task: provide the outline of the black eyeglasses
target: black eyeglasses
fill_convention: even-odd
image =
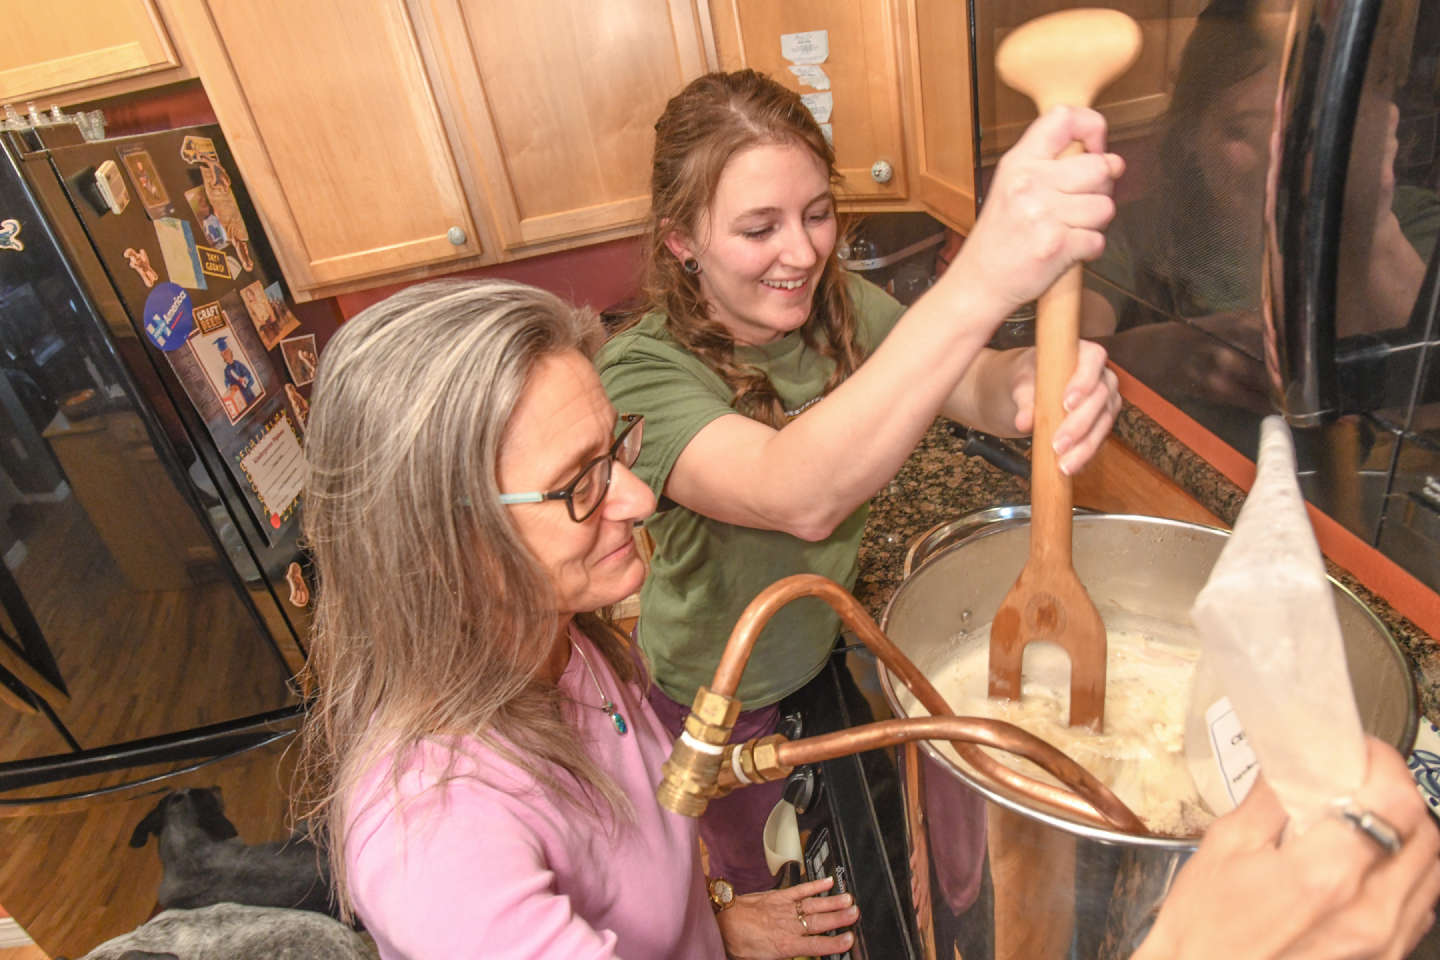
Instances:
[[[566,487],[557,491],[500,494],[499,502],[505,505],[543,502],[549,500],[564,500],[572,520],[578,523],[587,519],[603,502],[612,478],[612,465],[617,460],[627,467],[633,466],[640,452],[643,432],[643,415],[622,415],[619,419],[619,432],[607,453],[590,461]]]

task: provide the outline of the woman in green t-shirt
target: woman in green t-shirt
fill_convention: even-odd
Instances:
[[[645,415],[648,435],[635,471],[669,502],[648,524],[656,543],[651,575],[642,591],[638,636],[656,677],[651,699],[662,719],[677,733],[698,685],[709,680],[740,611],[761,589],[798,571],[820,573],[851,587],[868,499],[892,478],[939,413],[1000,436],[1028,433],[1033,425],[1033,350],[993,351],[984,346],[1008,313],[1041,293],[1068,265],[1098,256],[1114,207],[1109,193],[1124,164],[1104,151],[1105,121],[1091,110],[1059,109],[1036,121],[1000,164],[984,209],[963,249],[935,286],[907,310],[874,286],[843,271],[836,256],[835,153],[798,95],[765,76],[749,70],[699,77],[672,99],[656,125],[646,313],[604,347],[596,362],[616,407]],[[744,708],[735,737],[769,733],[778,722],[778,702],[818,675],[834,647],[838,620],[822,602],[811,599],[789,604],[766,626],[738,691]],[[716,873],[744,891],[771,885],[760,841],[761,826],[782,785],[744,790],[711,805],[702,826]],[[1073,472],[1088,462],[1112,426],[1120,400],[1102,348],[1085,342],[1065,395],[1068,414],[1055,435],[1062,470]],[[1078,139],[1089,152],[1058,160],[1061,149]]]

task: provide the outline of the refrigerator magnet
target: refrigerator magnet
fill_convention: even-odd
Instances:
[[[219,162],[202,162],[201,173],[206,196],[215,215],[219,220],[245,271],[253,270],[254,265],[250,250],[250,241],[246,224],[233,195],[230,177]]]
[[[0,220],[0,250],[6,250],[19,252],[24,250],[24,243],[18,238],[21,231],[21,225],[18,220],[11,218]]]
[[[191,289],[207,289],[192,231],[188,222],[172,217],[162,217],[153,221],[169,280]]]
[[[272,527],[278,530],[288,520],[300,502],[305,472],[304,456],[299,437],[290,423],[287,413],[282,409],[271,417],[260,432],[254,435],[236,458],[267,515]]]
[[[272,283],[268,288],[255,281],[239,290],[255,329],[267,351],[275,348],[282,338],[298,328],[299,322],[285,301],[279,283]]]
[[[209,332],[198,332],[188,340],[191,351],[205,375],[206,381],[219,400],[231,424],[237,423],[249,411],[256,406],[265,393],[264,387],[242,345],[227,324]]]
[[[295,417],[296,423],[302,436],[305,432],[307,424],[309,410],[308,401],[293,383],[286,383],[284,387],[285,393]]]
[[[213,334],[228,326],[221,304],[216,300],[208,303],[194,306],[193,311],[193,318],[196,329],[205,334]]]
[[[151,219],[167,216],[170,212],[170,198],[151,157],[143,146],[132,145],[117,149],[120,159],[136,188],[136,194]]]
[[[143,248],[126,247],[122,254],[130,268],[135,271],[146,288],[153,288],[160,278],[154,269],[150,262],[148,254]]]
[[[144,328],[147,338],[159,349],[167,352],[179,349],[187,340],[194,329],[192,304],[188,293],[178,285],[167,281],[155,285],[145,301],[144,314]]]
[[[311,383],[314,379],[318,361],[314,335],[306,334],[280,341],[281,350],[288,370],[295,384],[302,386]]]
[[[180,157],[187,163],[193,165],[199,163],[220,162],[212,138],[188,135],[183,138],[180,150]]]
[[[230,279],[229,268],[223,251],[208,247],[196,245],[196,249],[199,259],[200,269],[205,275],[222,279]]]
[[[96,173],[96,186],[108,209],[115,214],[120,214],[128,207],[130,195],[118,165],[112,160],[106,160],[98,166]]]
[[[229,244],[229,239],[207,196],[205,187],[197,186],[183,192],[185,197],[194,214],[207,244],[215,249],[224,247]]]
[[[306,606],[310,599],[310,592],[304,578],[300,564],[296,561],[292,561],[286,569],[285,578],[289,591],[288,599],[291,605],[302,608]]]

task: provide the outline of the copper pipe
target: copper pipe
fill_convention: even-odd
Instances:
[[[753,646],[765,624],[783,605],[802,597],[817,597],[832,607],[842,620],[895,676],[901,680],[934,719],[956,716],[925,675],[893,644],[853,596],[833,580],[814,574],[796,574],[778,581],[763,591],[747,606],[736,623],[716,671],[711,692],[733,697]],[[1139,819],[1111,790],[1070,760],[1071,764],[1085,774],[1084,779],[1058,777],[1067,789],[1038,781],[1000,763],[972,743],[955,742],[956,753],[983,778],[999,784],[1032,801],[1057,808],[1088,824],[1134,833],[1147,833]]]

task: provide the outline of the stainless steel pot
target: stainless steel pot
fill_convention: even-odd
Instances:
[[[1139,945],[1180,864],[1196,846],[1193,839],[1130,835],[1070,820],[1056,810],[1042,809],[984,779],[927,743],[907,745],[902,756],[912,867],[912,892],[929,957],[1008,960],[1127,957]],[[1029,539],[1028,508],[1010,507],[945,523],[916,539],[907,558],[907,575],[880,619],[885,634],[929,677],[953,657],[960,633],[987,626],[1025,562]],[[1228,537],[1226,531],[1183,522],[1131,515],[1077,514],[1074,521],[1073,565],[1110,630],[1142,632],[1176,642],[1194,642],[1188,612]],[[1417,719],[1415,688],[1409,665],[1387,629],[1359,599],[1332,579],[1352,683],[1365,730],[1405,751],[1413,741]],[[881,668],[883,690],[897,717],[907,715],[892,678]]]

